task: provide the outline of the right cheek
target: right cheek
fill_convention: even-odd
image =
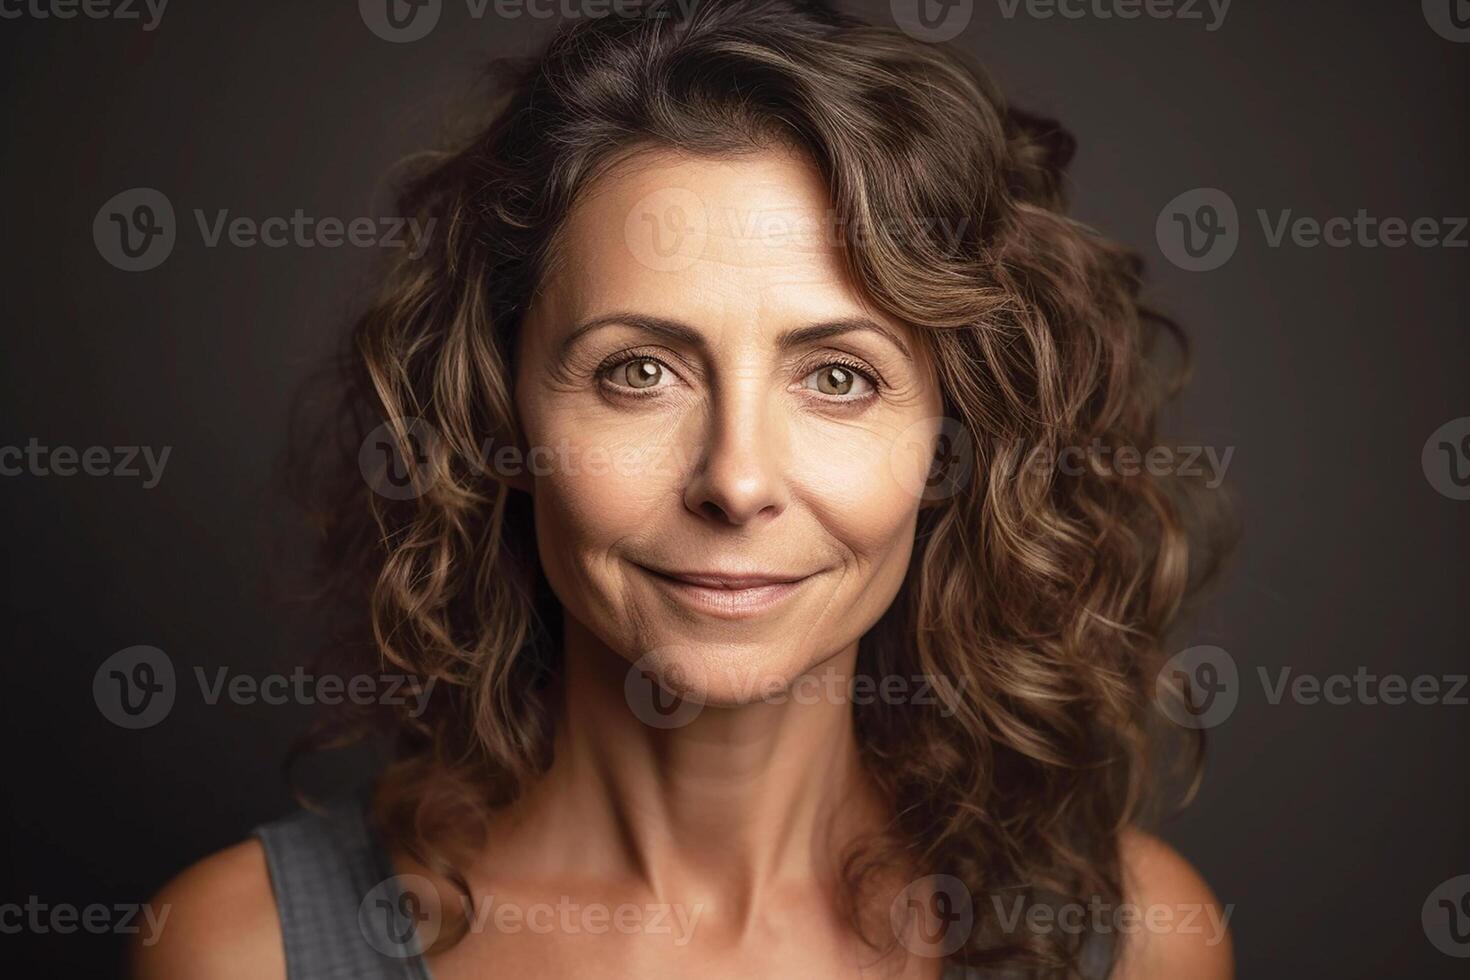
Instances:
[[[565,566],[592,560],[638,525],[628,512],[631,496],[613,479],[583,472],[569,472],[562,467],[537,479],[536,508],[537,532],[542,545],[544,562]]]
[[[655,533],[660,525],[660,501],[667,495],[662,485],[652,480],[615,475],[610,470],[578,475],[564,475],[548,481],[547,496],[553,500],[551,517],[555,522],[566,550],[581,555],[602,555],[620,542]]]
[[[600,618],[599,609],[609,601],[601,595],[608,589],[597,574],[596,555],[600,550],[575,512],[569,508],[560,488],[553,494],[542,480],[536,496],[535,519],[538,553],[542,571],[561,606],[582,622],[593,622]]]

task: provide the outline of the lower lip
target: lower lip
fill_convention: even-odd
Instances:
[[[721,618],[737,619],[755,616],[771,610],[796,592],[811,576],[796,581],[770,584],[738,589],[728,589],[697,585],[663,575],[645,568],[650,578],[687,605]]]

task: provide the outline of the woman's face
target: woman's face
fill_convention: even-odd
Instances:
[[[889,606],[904,578],[943,403],[917,333],[869,308],[849,284],[824,182],[805,159],[779,151],[723,160],[646,150],[599,180],[562,226],[560,253],[524,323],[515,400],[527,441],[540,561],[566,612],[614,652],[655,674],[669,688],[706,704],[741,705],[781,691],[804,672],[851,648]]]

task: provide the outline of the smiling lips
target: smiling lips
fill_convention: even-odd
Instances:
[[[685,604],[719,617],[735,619],[753,616],[768,610],[795,592],[811,575],[792,575],[711,571],[664,571],[640,565],[654,581]]]

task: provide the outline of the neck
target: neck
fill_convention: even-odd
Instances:
[[[644,724],[629,708],[623,691],[629,665],[568,616],[565,633],[564,684],[551,768],[514,808],[513,822],[521,832],[534,828],[537,839],[554,843],[534,850],[560,866],[544,871],[635,883],[663,901],[701,900],[728,914],[727,922],[748,920],[767,895],[785,886],[817,883],[829,894],[835,888],[841,854],[854,838],[881,826],[883,809],[861,763],[845,683],[856,663],[856,643],[798,681],[797,690],[808,696],[776,698],[730,707],[703,706],[689,723],[665,730]]]

